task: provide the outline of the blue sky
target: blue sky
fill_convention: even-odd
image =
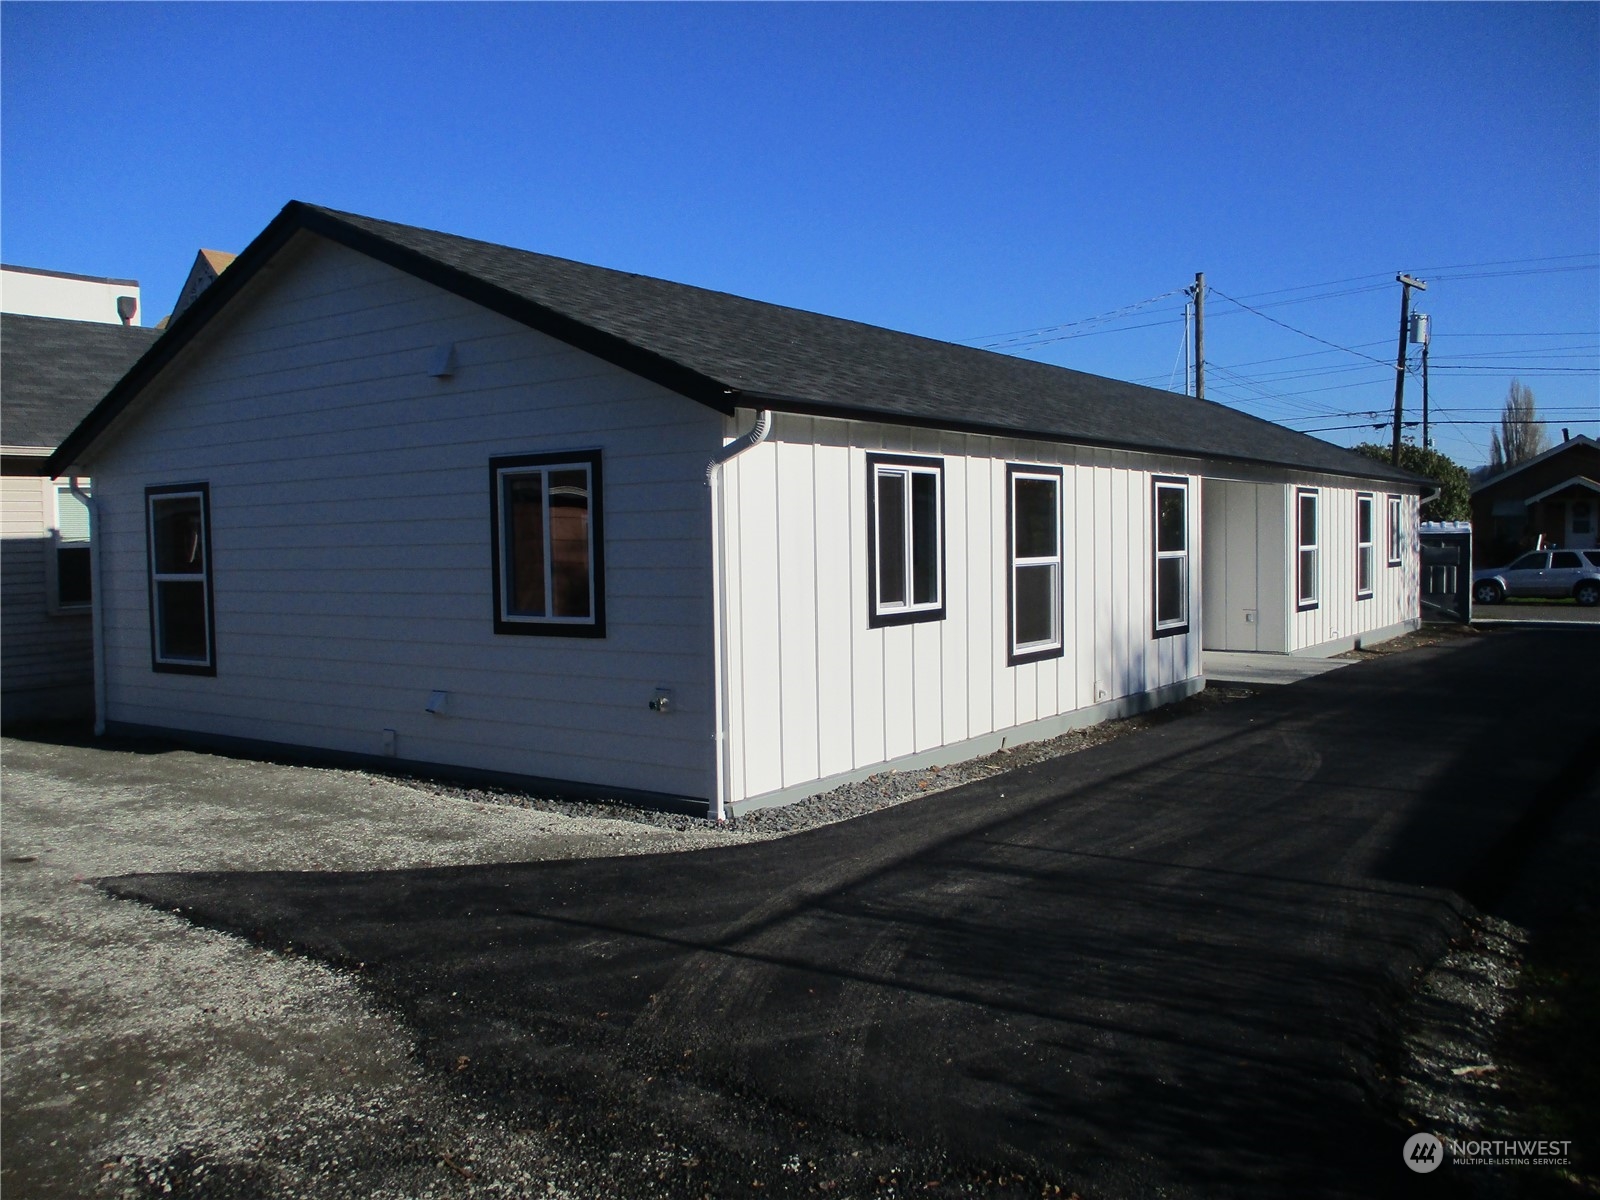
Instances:
[[[1388,435],[1341,428],[1392,408],[1401,270],[1431,282],[1416,306],[1434,317],[1431,381],[1437,446],[1470,467],[1486,460],[1489,425],[1515,375],[1531,386],[1553,426],[1600,435],[1600,5],[1237,5],[328,5],[0,4],[0,254],[7,263],[141,280],[147,323],[168,311],[198,247],[240,250],[289,199],[300,199],[973,344],[1182,391],[1183,288],[1206,271],[1208,395],[1342,443]],[[1407,383],[1408,417],[1421,402],[1416,380]]]

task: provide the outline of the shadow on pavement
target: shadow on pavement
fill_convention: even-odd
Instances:
[[[508,1115],[585,1135],[587,1145],[627,1152],[665,1140],[693,1148],[672,1171],[636,1181],[619,1165],[616,1194],[727,1195],[760,1178],[770,1195],[805,1194],[830,1181],[851,1195],[872,1194],[888,1162],[904,1163],[897,1187],[1024,1174],[1026,1195],[1053,1184],[1101,1196],[1360,1196],[1448,1192],[1448,1172],[1416,1177],[1404,1168],[1384,1070],[1395,1049],[1397,1014],[1416,975],[1459,933],[1468,895],[1488,904],[1545,815],[1593,784],[1594,728],[1585,686],[1600,665],[1600,637],[1578,631],[1510,634],[1376,661],[857,820],[772,842],[681,855],[380,873],[131,876],[103,882],[107,889],[264,942],[352,967],[412,1021],[425,1057]]]

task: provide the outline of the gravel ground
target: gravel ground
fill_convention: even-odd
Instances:
[[[276,766],[193,753],[5,739],[1,745],[5,823],[0,832],[0,931],[4,944],[0,1063],[3,1074],[3,1194],[31,1198],[139,1195],[267,1195],[419,1197],[494,1194],[450,1167],[459,1158],[490,1165],[497,1181],[522,1181],[511,1192],[583,1196],[581,1158],[564,1174],[539,1135],[491,1124],[414,1065],[409,1034],[394,1017],[374,1006],[353,977],[310,961],[269,953],[234,938],[195,928],[179,916],[109,899],[91,880],[129,871],[214,869],[356,870],[683,850],[764,835],[688,823],[663,826],[619,818],[616,809],[572,815],[450,796],[411,783],[354,772]]]

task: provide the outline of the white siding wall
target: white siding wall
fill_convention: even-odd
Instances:
[[[1321,577],[1317,607],[1303,611],[1297,611],[1295,498],[1300,485],[1281,487],[1285,517],[1282,543],[1287,573],[1285,612],[1289,637],[1286,649],[1293,653],[1347,640],[1399,624],[1420,621],[1419,562],[1417,535],[1418,496],[1401,496],[1402,527],[1401,564],[1393,567],[1387,564],[1388,494],[1379,487],[1319,485]],[[1368,492],[1374,497],[1375,561],[1372,597],[1358,600],[1356,593],[1357,551],[1356,496]]]
[[[712,794],[709,512],[703,466],[720,441],[721,418],[696,404],[361,255],[305,234],[286,255],[157,387],[96,464],[96,490],[102,507],[109,720],[361,753],[381,753],[383,729],[396,729],[398,757],[700,798]],[[491,456],[596,448],[603,452],[606,637],[598,639],[495,635],[492,626],[489,464]],[[151,671],[143,489],[196,480],[211,485],[217,660],[215,679]],[[427,370],[437,346],[455,342],[460,363],[452,379],[434,379]],[[657,685],[673,689],[674,713],[660,716],[646,707]],[[449,692],[448,716],[423,711],[431,690]]]
[[[779,416],[771,439],[730,461],[726,470],[731,797],[752,798],[1181,682],[1200,675],[1198,605],[1200,492],[1196,478],[1189,489],[1191,633],[1158,639],[1152,637],[1152,474],[1192,474],[1143,456],[845,421]],[[946,618],[940,621],[871,629],[867,617],[867,454],[876,450],[943,457],[945,494]],[[1065,655],[1014,667],[1007,665],[1006,463],[1062,465]]]
[[[81,613],[56,614],[50,611],[48,591],[55,519],[52,483],[38,476],[5,475],[0,481],[0,638],[0,678],[3,682],[3,720],[12,720],[86,715],[92,708],[93,653],[90,617]]]

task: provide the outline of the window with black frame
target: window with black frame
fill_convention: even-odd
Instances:
[[[868,454],[869,562],[869,626],[881,626],[945,618],[944,571],[943,459],[906,456]]]
[[[1375,500],[1371,494],[1362,493],[1356,496],[1357,555],[1356,568],[1356,593],[1358,599],[1370,598],[1374,591],[1375,557]]]
[[[515,456],[490,460],[495,632],[552,636],[604,637],[604,620],[599,451]]]
[[[1297,552],[1296,572],[1297,580],[1297,609],[1302,611],[1316,608],[1319,602],[1320,545],[1319,522],[1319,494],[1316,489],[1302,488],[1297,490],[1295,520]]]
[[[1009,592],[1010,665],[1015,665],[1063,655],[1063,619],[1061,510],[1062,468],[1010,465],[1007,469],[1009,501],[1008,522],[1010,569]]]
[[[1188,483],[1187,479],[1157,477],[1154,481],[1154,631],[1157,637],[1185,633],[1189,626],[1188,602],[1189,582],[1188,509]]]
[[[209,485],[202,483],[146,488],[148,555],[153,669],[161,672],[211,674],[216,673],[210,540]]]

